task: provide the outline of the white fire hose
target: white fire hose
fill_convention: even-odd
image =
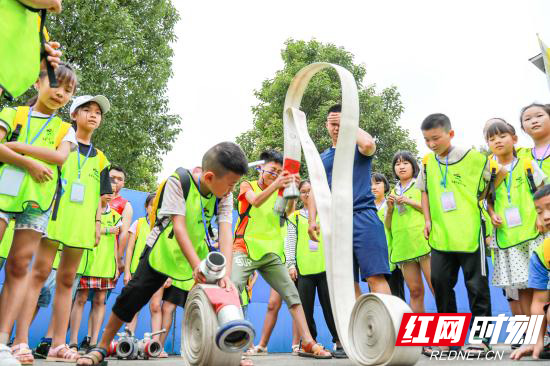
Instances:
[[[326,270],[332,309],[340,341],[350,359],[357,365],[415,365],[421,353],[420,347],[394,347],[403,312],[411,312],[410,307],[400,299],[391,295],[371,294],[363,295],[356,303],[354,294],[353,261],[353,216],[352,175],[359,115],[359,103],[356,82],[351,73],[340,66],[327,63],[315,63],[302,68],[293,79],[287,92],[283,114],[285,167],[289,161],[298,164],[301,160],[301,150],[303,149],[320,220],[325,244]],[[332,174],[332,194],[329,188],[325,171],[317,149],[309,135],[305,114],[299,109],[302,97],[309,82],[314,75],[325,68],[333,68],[340,77],[342,92],[342,108],[338,139]]]

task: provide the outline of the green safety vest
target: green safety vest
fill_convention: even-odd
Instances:
[[[535,160],[536,163],[541,169],[545,174],[546,176],[550,177],[550,156],[547,157],[542,160],[542,165],[540,160],[538,160],[533,156],[531,148],[525,148],[521,147],[516,150],[517,156],[519,158],[529,158]]]
[[[91,250],[83,250],[83,251],[80,263],[76,273],[80,275],[82,275],[86,269],[88,254]],[[60,244],[57,251],[52,267],[52,269],[57,270],[60,262],[61,253],[63,252],[63,245]]]
[[[538,258],[546,269],[550,271],[550,238],[547,238],[538,246],[537,247],[534,252],[535,252]]]
[[[172,286],[173,286],[187,292],[191,290],[195,283],[193,279],[189,280],[183,281],[173,280],[172,281]]]
[[[280,257],[282,262],[285,262],[284,251],[284,236],[283,231],[286,232],[286,227],[281,228],[279,223],[280,217],[273,211],[277,197],[276,191],[259,207],[254,207],[250,204],[245,212],[240,215],[236,228],[235,239],[243,239],[248,251],[248,256],[253,260],[258,261],[269,253],[275,253]],[[258,194],[263,191],[258,185],[257,181],[250,182],[250,185],[255,193]],[[238,205],[240,210],[241,201],[239,200]]]
[[[117,268],[115,247],[116,243],[116,236],[112,234],[102,234],[99,245],[92,250],[89,251],[85,270],[83,274],[84,276],[106,278],[115,278]],[[111,208],[108,213],[103,213],[101,217],[101,228],[115,227],[121,219],[121,215]]]
[[[511,203],[508,202],[507,189],[507,184],[509,184],[510,174],[509,172],[504,182],[495,189],[495,196],[494,211],[501,217],[503,221],[502,225],[496,229],[496,242],[499,248],[506,249],[529,241],[537,237],[539,233],[536,227],[537,214],[527,176],[525,172],[526,167],[532,170],[531,162],[531,158],[518,158],[517,162],[512,169],[512,180],[510,190]],[[507,223],[505,213],[508,207],[516,207],[519,209],[522,225],[510,228]]]
[[[48,238],[69,247],[88,249],[93,249],[95,244],[96,222],[96,215],[100,198],[100,176],[103,169],[110,164],[101,150],[96,149],[97,155],[89,158],[81,169],[81,176],[78,180],[78,150],[71,152],[61,170],[62,194],[57,198],[47,229]],[[83,202],[72,202],[70,198],[73,183],[79,183],[85,186]],[[81,155],[81,165],[86,157]],[[78,226],[78,230],[73,229]]]
[[[290,220],[296,227],[297,242],[296,243],[296,257],[297,269],[301,275],[311,275],[325,272],[325,259],[322,235],[319,236],[319,241],[317,244],[317,250],[310,250],[310,238],[308,234],[308,227],[309,229],[308,219],[297,210],[291,215]]]
[[[390,259],[391,263],[398,263],[421,257],[430,253],[431,249],[423,234],[423,230],[425,225],[424,215],[412,207],[405,205],[403,213],[399,214],[397,204],[395,204],[392,216],[391,226],[392,248]],[[414,186],[414,181],[403,194],[403,195],[416,202],[421,202],[421,191]],[[398,196],[394,187],[393,195]]]
[[[0,12],[2,19],[0,23],[0,86],[9,98],[16,98],[23,94],[38,78],[40,70],[40,51],[41,47],[40,34],[40,19],[38,11],[33,11],[26,7],[16,0],[0,0]]]
[[[441,171],[434,153],[427,154],[423,161],[432,225],[428,244],[434,249],[447,252],[475,252],[479,246],[481,231],[481,214],[478,202],[478,197],[481,190],[482,175],[488,158],[475,150],[470,149],[461,160],[448,166],[446,190],[441,183],[446,169],[444,161],[441,165]],[[456,209],[448,212],[443,211],[441,200],[442,194],[446,192],[453,192],[456,205]]]
[[[12,245],[13,239],[14,234],[15,220],[10,220],[9,224],[6,228],[3,236],[0,242],[0,258],[6,259],[7,258]]]
[[[141,254],[145,248],[146,244],[146,240],[151,230],[146,218],[141,216],[138,220],[136,231],[136,239],[134,248],[131,259],[130,272],[132,274],[134,274],[138,266]]]
[[[393,263],[391,262],[390,257],[391,259],[392,247],[392,241],[391,232],[388,231],[385,225],[385,215],[387,208],[387,204],[385,199],[381,207],[377,210],[377,214],[384,226],[384,230],[386,237],[387,244],[388,250],[388,260],[389,264],[390,272],[392,272],[398,267]]]
[[[53,179],[45,183],[37,183],[32,178],[24,169],[7,164],[3,164],[0,168],[0,179],[7,169],[17,169],[24,172],[24,177],[19,189],[19,193],[15,196],[0,194],[0,211],[16,213],[22,213],[28,204],[37,204],[42,211],[47,211],[52,205],[58,185],[59,176],[58,171],[58,167],[54,164],[47,163],[28,156],[27,157],[37,161],[50,169],[53,173]],[[8,123],[12,128],[8,135],[6,140],[11,140],[14,131],[20,131],[16,141],[25,142],[27,134],[29,137],[29,144],[46,122],[47,118],[31,117],[30,131],[27,131],[27,119],[29,111],[29,107],[17,107],[17,109],[9,108],[4,108],[0,113],[0,119]],[[48,148],[54,150],[58,147],[64,137],[71,126],[63,121],[56,115],[42,132],[32,146]]]
[[[175,280],[184,281],[191,280],[193,270],[187,259],[184,255],[175,237],[172,220],[170,220],[167,226],[161,231],[154,244],[151,252],[149,256],[149,264],[155,270]],[[201,212],[201,201],[204,208],[204,212],[207,228],[214,214],[216,203],[216,197],[212,194],[205,196],[201,195],[197,185],[189,171],[185,171],[192,183],[190,184],[188,194],[185,200],[186,208],[185,222],[188,235],[199,258],[202,260],[208,255],[209,249],[205,241],[206,235]],[[172,177],[180,179],[179,173],[173,173]]]

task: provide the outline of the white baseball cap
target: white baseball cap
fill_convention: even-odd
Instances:
[[[70,109],[71,116],[75,110],[79,107],[89,102],[95,102],[99,105],[101,110],[103,114],[107,113],[110,109],[110,102],[106,97],[102,95],[93,96],[87,95],[83,95],[85,96],[80,96],[75,98],[72,103]]]

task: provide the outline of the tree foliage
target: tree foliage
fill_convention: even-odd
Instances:
[[[76,95],[89,95],[103,94],[109,98],[112,109],[104,117],[101,127],[94,133],[94,145],[103,150],[111,162],[121,166],[128,171],[127,188],[150,190],[156,186],[156,174],[161,170],[162,156],[169,151],[180,129],[180,116],[168,114],[167,82],[172,75],[172,55],[171,43],[175,41],[174,27],[180,17],[170,0],[98,0],[90,1],[64,0],[62,14],[48,14],[47,25],[51,39],[62,43],[63,60],[75,67],[79,78],[79,85]],[[16,105],[26,101],[35,91],[30,91],[18,100]],[[63,119],[68,120],[69,103],[62,111]]]
[[[404,110],[397,88],[393,86],[377,92],[375,85],[362,85],[366,74],[366,65],[354,63],[354,55],[343,48],[313,40],[308,42],[289,39],[286,42],[281,54],[284,64],[283,69],[276,72],[274,77],[263,82],[261,88],[253,92],[259,101],[258,105],[253,107],[253,128],[237,137],[237,141],[242,147],[251,161],[257,159],[262,151],[273,148],[283,151],[283,126],[282,117],[285,95],[292,79],[301,68],[314,62],[327,62],[340,65],[352,73],[358,85],[360,109],[360,118],[359,125],[377,139],[377,151],[374,158],[373,170],[384,173],[388,178],[392,177],[391,159],[397,150],[408,150],[417,155],[416,143],[409,136],[408,132],[396,123]],[[325,126],[327,111],[331,106],[341,102],[340,82],[336,73],[330,69],[319,73],[312,78],[302,100],[301,108],[307,116],[309,133],[320,152],[331,146],[331,141]],[[303,177],[307,174],[303,163]],[[250,171],[248,179],[255,174]]]

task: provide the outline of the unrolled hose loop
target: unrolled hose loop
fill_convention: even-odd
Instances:
[[[363,366],[380,364],[397,365],[413,365],[417,362],[420,351],[418,347],[395,347],[395,335],[392,330],[399,326],[403,311],[411,312],[410,308],[404,303],[398,305],[392,300],[377,302],[373,299],[355,304],[353,281],[353,194],[352,177],[359,115],[359,102],[356,81],[351,73],[340,66],[327,63],[314,63],[301,69],[292,80],[286,95],[283,113],[284,129],[284,158],[300,162],[303,148],[322,229],[324,242],[327,278],[333,314],[340,340],[348,356],[355,364]],[[332,173],[332,193],[329,188],[325,171],[317,149],[308,132],[306,116],[300,109],[301,100],[309,82],[316,73],[327,68],[333,68],[340,78],[342,93],[342,111],[340,115],[340,126]],[[386,314],[379,319],[372,318],[373,314]],[[388,341],[383,343],[376,341],[376,337]]]

